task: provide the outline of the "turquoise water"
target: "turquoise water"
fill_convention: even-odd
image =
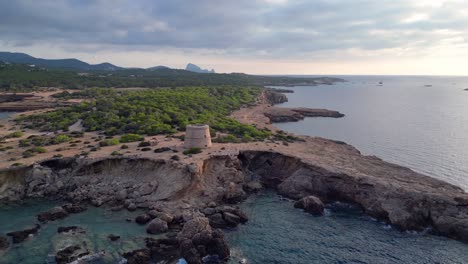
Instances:
[[[140,248],[144,245],[144,237],[147,237],[144,226],[140,226],[133,222],[131,223],[127,222],[126,218],[134,218],[139,212],[131,212],[125,211],[114,212],[105,209],[91,207],[87,211],[77,214],[71,215],[65,219],[47,223],[42,226],[38,234],[22,243],[14,245],[4,255],[0,257],[0,264],[13,263],[30,264],[45,263],[49,256],[53,251],[54,245],[59,245],[61,237],[57,233],[58,226],[70,226],[75,225],[86,229],[86,234],[81,238],[88,244],[92,251],[96,253],[102,250],[106,251],[106,256],[95,263],[116,263],[121,259],[120,254],[129,251]],[[0,207],[0,233],[3,234],[13,231],[21,230],[36,223],[35,215],[51,208],[57,204],[52,202],[44,201],[30,201],[22,205],[13,205]],[[115,242],[110,242],[107,237],[110,234],[115,234],[121,236],[121,239]]]
[[[350,263],[389,264],[413,263],[418,264],[441,263],[468,263],[468,245],[442,237],[421,233],[400,232],[384,224],[362,214],[359,209],[343,204],[335,204],[327,209],[327,215],[323,217],[315,217],[293,207],[293,202],[285,200],[269,192],[251,197],[240,206],[249,214],[249,222],[245,225],[240,226],[236,231],[227,232],[227,236],[232,248],[234,258],[231,263],[238,263],[242,259],[246,259],[247,263],[276,264]]]

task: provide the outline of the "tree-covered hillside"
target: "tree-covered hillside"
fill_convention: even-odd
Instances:
[[[272,85],[308,84],[312,85],[320,83],[329,83],[342,80],[334,78],[298,78],[263,76],[259,76],[236,73],[230,74],[225,74],[207,73],[203,74],[186,71],[167,68],[145,69],[124,69],[112,71],[77,71],[61,69],[50,69],[19,64],[10,64],[0,62],[0,90],[9,91],[25,91],[40,87],[57,87],[74,89],[96,87],[145,87],[149,88],[164,87],[196,86],[217,85],[253,85],[257,86]]]
[[[81,119],[86,131],[102,131],[109,135],[130,133],[151,135],[162,134],[169,134],[185,130],[186,124],[203,123],[209,124],[214,131],[227,133],[241,140],[263,139],[270,135],[269,131],[259,130],[252,126],[246,125],[228,117],[231,111],[239,108],[243,105],[254,102],[260,90],[259,88],[247,87],[219,86],[221,87],[201,87],[167,88],[141,91],[119,92],[109,89],[95,89],[87,90],[74,94],[60,94],[59,97],[66,98],[78,97],[92,99],[77,105],[64,108],[42,114],[21,117],[16,121],[27,128],[34,128],[46,131],[66,130],[70,125]]]

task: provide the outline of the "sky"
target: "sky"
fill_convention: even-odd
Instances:
[[[108,62],[125,67],[148,67],[163,65],[175,68],[183,68],[189,62],[220,72],[242,72],[254,74],[321,74],[456,75],[468,75],[468,0],[238,0],[234,1],[228,0],[65,0],[0,0],[0,51],[24,52],[36,57],[47,58],[77,58],[90,63]]]

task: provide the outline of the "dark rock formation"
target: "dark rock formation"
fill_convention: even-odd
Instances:
[[[120,239],[120,236],[118,235],[117,235],[112,234],[108,235],[109,240],[114,241],[116,241]]]
[[[61,207],[57,206],[45,212],[43,212],[37,215],[37,219],[41,222],[44,223],[49,221],[53,221],[67,217],[69,214],[68,212]]]
[[[71,214],[76,214],[87,210],[88,209],[84,206],[79,204],[66,204],[61,207],[68,213]]]
[[[141,214],[143,215],[139,215],[135,218],[135,222],[141,225],[145,225],[146,224],[150,221],[151,221],[152,218],[147,214]]]
[[[172,149],[168,147],[160,147],[162,148],[157,148],[153,151],[156,153],[160,153],[165,152],[173,150]]]
[[[9,247],[10,243],[8,238],[4,236],[0,235],[0,251],[5,250]]]
[[[318,216],[323,215],[325,207],[321,200],[318,198],[314,196],[306,196],[296,202],[295,201],[294,207],[297,208],[303,209],[307,212]]]
[[[271,122],[294,122],[302,120],[306,117],[324,117],[339,118],[345,116],[338,111],[334,111],[325,109],[297,108],[286,108],[270,107],[264,114],[269,118]]]
[[[123,256],[127,261],[128,264],[142,264],[151,263],[151,253],[149,249],[145,248],[144,249],[140,249],[129,252],[123,254]]]
[[[40,228],[40,225],[37,224],[35,227],[13,232],[7,233],[7,237],[8,236],[12,237],[12,241],[14,244],[23,242],[25,240],[31,235],[37,234]]]
[[[63,249],[59,250],[56,254],[55,259],[57,264],[64,264],[69,263],[79,258],[91,254],[86,249],[79,245],[70,245],[72,246],[68,246]]]
[[[279,92],[268,90],[266,91],[264,91],[260,98],[260,99],[262,102],[263,103],[267,103],[272,105],[284,103],[288,101],[288,100],[287,96]]]
[[[188,262],[197,264],[202,263],[202,258],[209,255],[216,256],[222,261],[226,261],[230,254],[229,248],[225,240],[223,232],[217,229],[213,230],[210,225],[208,219],[204,217],[196,217],[185,223],[183,229],[177,236],[180,245],[179,249],[181,254]]]
[[[160,234],[165,232],[169,229],[168,228],[167,222],[157,218],[155,219],[153,219],[148,225],[146,229],[147,233],[152,234]]]

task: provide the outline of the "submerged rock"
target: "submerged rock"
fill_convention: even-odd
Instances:
[[[69,231],[76,232],[85,233],[85,230],[80,227],[76,226],[67,226],[65,227],[58,227],[57,232],[58,233],[71,232]]]
[[[20,231],[16,231],[8,233],[6,235],[12,237],[12,241],[14,244],[23,242],[25,240],[30,236],[35,234],[39,231],[40,227],[40,225],[36,224],[36,226],[32,228],[25,229]]]
[[[50,221],[54,221],[60,219],[62,219],[68,216],[69,214],[66,210],[59,206],[57,206],[45,212],[39,214],[37,217],[38,220],[43,223]]]
[[[56,253],[55,259],[57,263],[58,264],[64,264],[72,262],[82,257],[90,254],[90,252],[85,248],[79,245],[72,245],[64,248],[60,250]]]
[[[112,241],[116,241],[120,239],[120,236],[118,235],[117,235],[112,234],[108,235],[108,238]]]
[[[325,207],[321,200],[318,197],[314,196],[306,196],[299,200],[300,201],[295,202],[294,207],[304,209],[305,211],[314,215],[320,216],[324,214],[324,211]]]
[[[10,244],[9,239],[7,237],[0,235],[0,251],[4,250],[8,248]]]

